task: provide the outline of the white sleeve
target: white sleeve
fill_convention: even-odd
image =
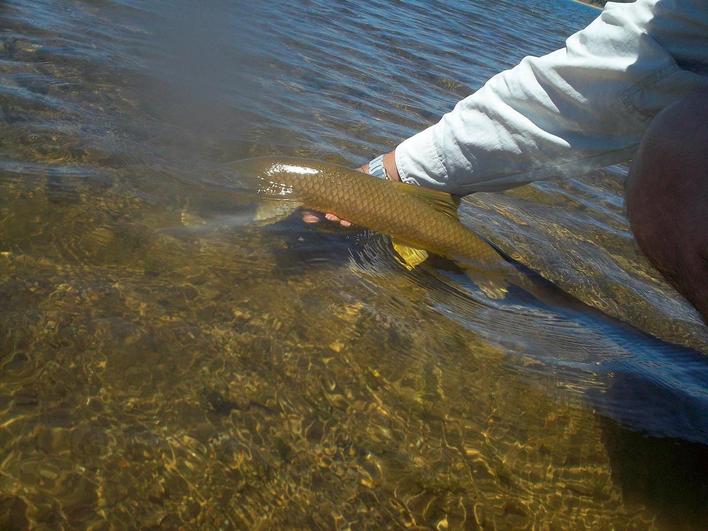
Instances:
[[[534,180],[573,175],[630,158],[652,117],[663,108],[693,90],[708,89],[708,0],[638,0],[630,4],[608,3],[601,15],[586,28],[567,39],[565,48],[539,58],[527,57],[517,66],[493,77],[477,92],[461,101],[436,124],[400,144],[395,151],[396,164],[403,180],[460,194],[509,188]]]

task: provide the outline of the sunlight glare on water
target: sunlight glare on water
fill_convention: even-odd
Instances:
[[[464,199],[460,219],[530,271],[548,295],[542,302],[515,288],[505,301],[489,301],[453,264],[434,258],[411,272],[399,263],[385,237],[364,231],[304,225],[298,215],[265,227],[251,223],[258,204],[242,183],[223,173],[231,161],[254,156],[302,156],[356,167],[431,123],[495,73],[526,56],[551,52],[599,13],[574,1],[409,1],[208,2],[111,0],[11,1],[0,4],[0,527],[4,529],[79,527],[295,528],[702,528],[708,513],[708,371],[708,333],[693,309],[662,281],[634,245],[623,211],[621,166],[559,183],[538,183],[502,194],[480,194]]]

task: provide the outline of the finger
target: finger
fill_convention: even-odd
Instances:
[[[326,219],[330,221],[336,222],[340,221],[340,218],[339,218],[335,215],[331,213],[326,213],[325,216]]]
[[[350,222],[346,220],[340,220],[340,224],[344,227],[350,227],[352,225],[351,222]]]
[[[303,218],[302,218],[305,223],[317,223],[320,221],[320,217],[310,212],[306,212],[304,213],[303,214]]]

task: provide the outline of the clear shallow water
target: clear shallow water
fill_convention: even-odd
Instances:
[[[263,229],[246,224],[253,201],[218,179],[225,163],[242,157],[267,154],[302,155],[356,166],[431,122],[492,75],[528,54],[549,52],[598,13],[573,2],[389,2],[211,3],[209,11],[190,8],[188,2],[5,2],[0,9],[0,128],[0,520],[3,528],[74,526],[375,527],[701,527],[707,516],[708,372],[706,331],[691,308],[660,280],[634,246],[622,211],[622,167],[559,183],[540,183],[504,194],[479,194],[464,201],[460,218],[515,259],[561,287],[543,304],[517,292],[501,304],[487,301],[449,264],[437,261],[409,274],[393,259],[385,239],[375,235],[303,226],[297,217]]]

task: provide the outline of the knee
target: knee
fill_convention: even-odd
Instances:
[[[704,92],[692,95],[672,105],[657,115],[643,138],[632,165],[626,187],[627,212],[633,232],[642,250],[667,279],[673,283],[699,310],[708,323],[708,93]]]
[[[684,199],[702,195],[704,199],[707,192],[706,179],[708,168],[708,92],[699,92],[691,95],[673,104],[662,111],[655,117],[643,137],[631,167],[626,187],[628,211],[630,218],[634,215],[641,217],[650,214],[653,219],[657,214],[673,218],[683,213]],[[659,204],[668,208],[663,212],[656,212],[654,206]]]

